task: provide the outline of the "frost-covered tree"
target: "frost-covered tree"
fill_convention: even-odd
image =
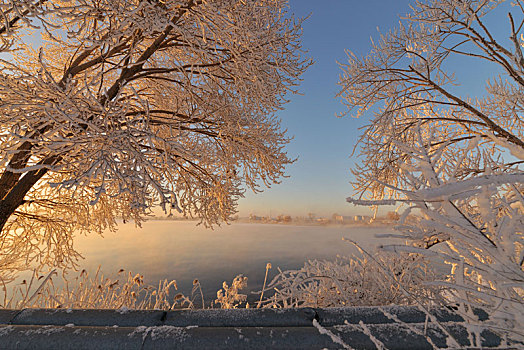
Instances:
[[[352,203],[368,205],[399,204],[405,208],[398,229],[417,243],[421,249],[398,247],[392,249],[433,253],[440,247],[440,254],[452,267],[449,280],[441,283],[449,288],[448,297],[460,303],[465,313],[468,305],[490,309],[494,329],[505,328],[524,338],[524,172],[522,168],[524,161],[524,2],[518,0],[513,2],[480,0],[430,0],[417,2],[408,16],[402,20],[398,28],[381,37],[367,57],[359,58],[349,52],[349,62],[342,66],[340,97],[351,113],[358,116],[370,110],[374,115],[360,139],[361,165],[354,171],[356,196],[347,200]],[[486,79],[485,92],[477,96],[469,96],[454,73],[460,63],[479,67],[478,77]],[[504,32],[492,28],[494,23],[503,24]],[[436,245],[433,250],[424,250]]]
[[[1,37],[4,44],[0,58],[0,205],[1,252],[0,262],[37,260],[51,264],[66,263],[76,256],[72,249],[72,231],[98,231],[115,226],[115,217],[139,221],[156,205],[201,219],[208,226],[231,217],[245,188],[256,191],[261,183],[269,185],[278,181],[291,161],[283,147],[290,141],[275,114],[286,101],[285,94],[294,91],[300,76],[311,62],[301,54],[301,21],[287,14],[287,0],[244,1],[240,0],[70,0],[56,1],[2,0]]]

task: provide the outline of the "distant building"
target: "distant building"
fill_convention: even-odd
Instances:
[[[292,219],[290,215],[280,215],[277,217],[277,221],[280,222],[289,223],[293,220]]]
[[[370,223],[371,219],[371,217],[370,216],[362,215],[357,215],[355,216],[354,217],[354,222],[365,223]]]
[[[334,218],[334,222],[342,224],[345,223],[349,223],[355,221],[353,217],[352,216],[334,215],[333,218]]]
[[[317,218],[316,221],[317,223],[322,224],[327,224],[329,223],[329,219],[328,219],[321,217],[319,218]]]
[[[262,217],[252,214],[250,214],[249,219],[252,221],[262,221]]]

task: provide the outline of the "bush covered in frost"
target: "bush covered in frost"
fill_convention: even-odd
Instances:
[[[263,307],[281,308],[292,307],[328,307],[388,305],[392,304],[401,305],[413,304],[415,298],[422,299],[432,303],[439,297],[438,288],[424,286],[424,282],[432,281],[436,275],[425,260],[416,254],[405,254],[401,255],[382,253],[378,253],[371,257],[340,257],[335,260],[309,260],[298,270],[281,271],[266,288],[272,295],[263,301]],[[410,291],[408,296],[403,289]]]

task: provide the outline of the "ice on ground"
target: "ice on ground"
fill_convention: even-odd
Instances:
[[[122,307],[116,310],[116,312],[118,312],[120,314],[127,314],[130,310],[130,309],[124,306],[122,306]]]

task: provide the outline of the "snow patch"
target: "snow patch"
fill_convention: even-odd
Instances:
[[[0,337],[3,336],[5,336],[12,332],[14,330],[14,326],[8,325],[10,326],[0,327]]]
[[[361,321],[360,319],[359,324],[362,329],[363,333],[367,335],[374,344],[377,349],[378,350],[385,350],[386,348],[383,343],[379,340],[371,333],[370,329],[366,326],[362,320]],[[347,320],[344,321],[346,322],[344,323],[349,324]]]
[[[64,332],[64,328],[48,325],[40,327],[39,327],[35,329],[31,329],[24,332],[25,335],[44,335],[48,336],[53,334],[58,333]]]
[[[142,338],[144,341],[147,336],[148,332],[148,327],[144,326],[139,326],[135,328],[135,329],[132,333],[128,334],[128,337],[132,337],[136,335],[142,334]]]
[[[344,349],[347,349],[354,350],[353,348],[343,342],[341,338],[333,333],[327,329],[321,326],[316,319],[313,319],[313,326],[317,329],[320,334],[323,334],[329,336],[333,342],[342,345]]]
[[[130,309],[124,306],[123,306],[115,311],[118,313],[121,314],[127,314],[130,310]]]
[[[134,331],[127,336],[130,337],[141,334],[144,341],[149,334],[152,340],[170,338],[174,340],[178,343],[189,337],[189,336],[186,332],[186,327],[181,327],[169,326],[166,325],[162,326],[156,326],[148,327],[142,326],[136,327]]]
[[[165,326],[157,326],[155,327],[149,327],[150,332],[152,340],[169,338],[173,338],[177,343],[189,337],[185,330],[185,327]]]

